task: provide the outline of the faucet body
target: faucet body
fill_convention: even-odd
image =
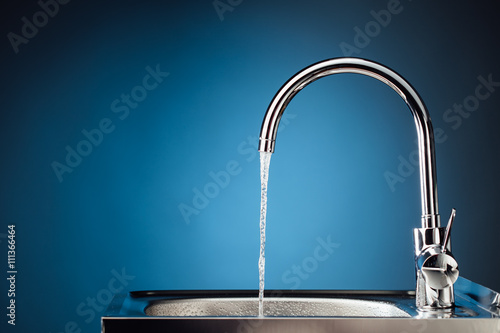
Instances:
[[[453,284],[458,276],[458,269],[451,253],[448,228],[444,239],[444,228],[441,228],[438,207],[435,156],[435,147],[432,123],[428,112],[421,98],[412,86],[400,75],[388,68],[380,64],[360,58],[335,58],[322,61],[307,67],[290,78],[275,95],[268,108],[262,124],[258,151],[274,153],[275,143],[279,123],[285,109],[294,96],[302,89],[310,83],[322,77],[340,73],[355,73],[369,76],[381,81],[391,87],[405,101],[413,116],[417,130],[419,158],[420,180],[422,213],[421,220],[422,227],[415,229],[414,233],[417,285],[416,301],[418,308],[422,310],[448,308],[453,307]],[[440,280],[446,280],[450,283],[439,283]]]

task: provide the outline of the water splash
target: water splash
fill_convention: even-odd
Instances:
[[[266,224],[267,202],[267,187],[268,183],[269,169],[270,161],[272,153],[266,152],[260,152],[260,164],[261,186],[261,198],[260,221],[260,254],[258,266],[259,266],[259,317],[263,316],[264,287],[265,265],[265,244],[266,240],[265,233]]]

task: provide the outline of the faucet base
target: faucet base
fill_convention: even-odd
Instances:
[[[416,285],[416,305],[418,309],[424,311],[445,309],[454,307],[455,302],[453,285],[458,277],[458,265],[451,253],[451,242],[447,241],[445,246],[443,246],[446,235],[446,228],[414,228],[414,234],[417,287]]]
[[[422,311],[451,310],[454,306],[455,302],[454,295],[454,289],[452,285],[443,289],[435,289],[430,287],[426,282],[421,271],[417,271],[417,276],[416,299],[416,305],[419,310]]]

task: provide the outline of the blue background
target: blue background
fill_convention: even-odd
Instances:
[[[160,289],[258,289],[259,238],[259,163],[255,148],[263,116],[274,94],[289,77],[313,62],[346,55],[340,45],[360,46],[352,55],[383,63],[405,77],[418,91],[429,109],[434,125],[445,133],[437,144],[437,159],[440,211],[444,225],[453,206],[458,210],[453,236],[454,253],[460,264],[461,275],[495,290],[500,290],[498,248],[500,229],[497,214],[500,180],[499,87],[459,124],[444,117],[446,111],[475,93],[479,76],[500,82],[500,29],[493,1],[431,3],[402,0],[384,26],[377,24],[371,11],[379,13],[395,1],[221,1],[229,7],[217,11],[212,1],[121,1],[70,1],[15,52],[7,37],[10,32],[20,35],[24,16],[30,21],[41,8],[37,1],[20,1],[2,9],[0,153],[2,157],[0,195],[2,267],[2,309],[6,308],[7,225],[16,225],[16,294],[17,326],[7,325],[2,313],[2,326],[13,332],[62,332],[66,329],[96,332],[112,291]],[[404,102],[389,88],[373,78],[345,74],[319,79],[298,94],[286,110],[270,170],[267,238],[266,287],[278,289],[414,289],[412,228],[420,226],[420,200],[418,170],[407,167],[403,180],[390,187],[384,175],[387,171],[397,174],[401,158],[407,160],[416,148],[414,122]],[[114,126],[81,162],[59,180],[51,164],[55,161],[66,165],[67,145],[73,149],[85,138],[81,131],[97,129],[104,118]],[[148,67],[169,73],[123,119],[110,106],[124,94],[139,93]],[[315,255],[322,241],[335,244],[329,253],[322,247],[321,260]],[[372,38],[356,41],[358,31],[369,27]],[[207,190],[211,198],[199,199],[195,193]],[[179,207],[188,206],[196,213],[183,215]],[[221,185],[214,186],[213,174],[218,174]],[[124,281],[115,279],[117,272],[127,276]],[[229,167],[233,174],[220,173]]]

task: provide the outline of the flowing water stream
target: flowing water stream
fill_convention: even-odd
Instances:
[[[266,240],[265,233],[266,224],[267,202],[267,187],[268,183],[269,169],[270,161],[272,153],[266,152],[260,152],[260,164],[261,186],[261,198],[260,221],[260,255],[258,264],[259,268],[259,316],[262,317],[263,315],[264,283],[265,269],[265,244]]]

